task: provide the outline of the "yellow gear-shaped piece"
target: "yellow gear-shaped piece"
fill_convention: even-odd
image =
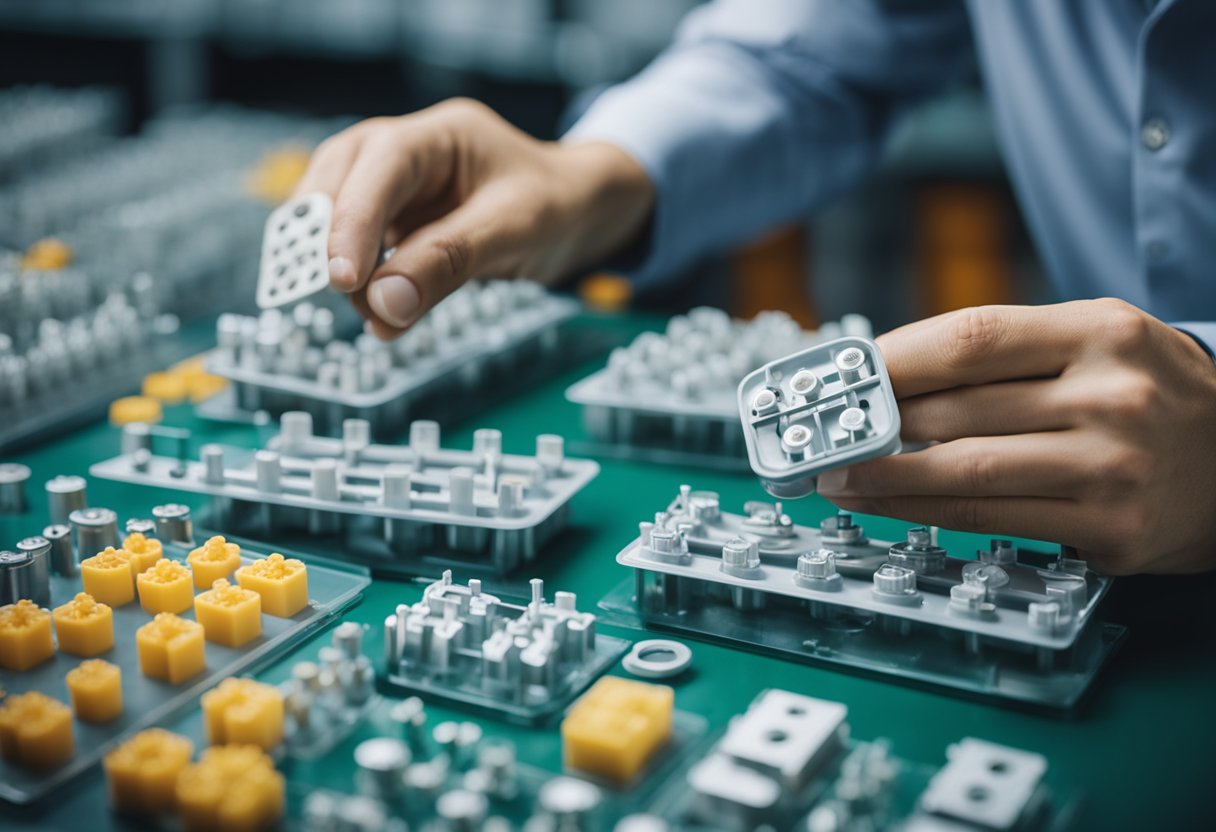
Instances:
[[[56,271],[64,268],[72,262],[73,256],[72,249],[62,241],[55,238],[44,238],[31,245],[24,254],[21,264],[23,269],[41,271]]]
[[[307,149],[297,146],[286,146],[274,150],[266,154],[256,167],[250,171],[246,183],[249,191],[256,196],[276,205],[288,199],[306,170],[311,155]]]

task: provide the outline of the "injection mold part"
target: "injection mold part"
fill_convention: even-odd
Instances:
[[[783,498],[801,497],[814,492],[817,475],[827,470],[900,451],[900,415],[879,346],[867,338],[847,337],[830,341],[767,363],[744,377],[737,388],[737,406],[750,465],[769,494]]]
[[[537,722],[557,712],[622,655],[628,642],[596,633],[596,615],[578,611],[574,593],[557,592],[552,603],[545,601],[543,580],[531,579],[532,596],[528,604],[515,605],[482,591],[480,581],[472,578],[466,587],[454,583],[450,570],[425,589],[422,600],[412,605],[400,605],[385,621],[385,677],[395,687],[454,700],[498,713],[520,722]]]
[[[82,592],[76,594],[73,599],[55,608],[51,613],[59,651],[85,658],[92,658],[112,649],[115,644],[113,613],[111,607],[97,601],[89,594]]]
[[[118,666],[100,659],[91,659],[81,663],[65,674],[65,681],[76,718],[82,722],[103,723],[118,718],[123,710],[121,670]]]
[[[74,741],[71,710],[61,702],[37,691],[31,691],[22,694],[10,695],[0,702],[0,757],[28,769],[42,770],[56,767],[71,758],[74,752]]]
[[[572,705],[561,724],[564,764],[568,768],[623,784],[633,781],[670,736],[674,695],[672,688],[613,677],[603,677]]]
[[[281,743],[284,732],[284,696],[276,687],[247,679],[228,678],[202,696],[201,703],[207,740],[212,745],[231,744],[238,745],[251,744],[269,752]]]
[[[0,464],[0,514],[21,514],[27,511],[28,505],[26,490],[26,486],[31,474],[29,467],[19,463],[5,462]]]
[[[179,774],[189,765],[193,750],[193,742],[186,737],[158,728],[150,728],[135,734],[105,755],[103,764],[106,776],[108,797],[111,808],[122,813],[138,815],[159,815],[171,813],[175,807],[175,787]]]
[[[206,589],[212,587],[216,580],[229,578],[240,565],[240,545],[226,541],[224,537],[216,535],[210,538],[202,546],[192,550],[186,559],[193,571],[196,589]]]
[[[0,607],[0,667],[17,672],[24,671],[53,657],[55,652],[51,629],[51,614],[28,599],[21,599],[15,603]]]
[[[601,601],[611,620],[730,641],[808,661],[844,664],[883,674],[1056,709],[1072,708],[1121,640],[1123,629],[1102,622],[1095,612],[1111,581],[1087,570],[1082,562],[1020,552],[1008,541],[996,540],[973,561],[952,556],[934,542],[929,529],[916,527],[900,542],[873,541],[847,513],[828,518],[816,529],[795,525],[779,503],[748,502],[742,515],[721,511],[718,495],[682,486],[676,499],[652,521],[640,523],[640,535],[617,556],[618,562],[634,569],[634,579]]]
[[[783,312],[763,312],[749,322],[733,321],[724,311],[704,306],[670,320],[663,334],[650,332],[638,336],[630,345],[612,351],[606,367],[574,384],[566,392],[567,399],[582,406],[587,434],[613,451],[654,460],[693,464],[741,458],[746,454],[733,390],[746,373],[766,362],[844,335],[871,337],[870,321],[859,315],[847,315],[838,323],[825,323],[818,331],[804,331]]]
[[[262,605],[262,596],[254,590],[232,585],[224,578],[218,578],[212,588],[193,598],[196,621],[202,625],[207,640],[230,647],[239,647],[260,636],[262,631],[261,619]]]
[[[179,684],[202,672],[205,668],[204,628],[198,622],[181,618],[174,613],[162,612],[136,631],[136,646],[138,651],[140,670],[146,676],[165,681],[171,684]]]
[[[236,570],[236,578],[241,589],[252,591],[260,596],[262,608],[267,614],[289,619],[308,606],[307,566],[298,559],[290,559],[274,552],[265,558],[254,561]]]
[[[327,248],[333,205],[331,198],[323,193],[310,193],[290,200],[276,208],[267,219],[264,229],[256,297],[258,306],[264,309],[292,304],[329,287],[329,280]]]
[[[187,765],[177,776],[174,790],[178,812],[187,832],[255,832],[273,827],[282,815],[285,803],[285,781],[265,751],[254,745],[230,745],[205,748],[197,763]]]
[[[79,716],[73,726],[77,752],[62,765],[49,769],[32,769],[0,758],[0,800],[20,805],[42,800],[101,760],[105,752],[139,732],[178,713],[226,678],[239,676],[287,650],[315,632],[357,599],[369,581],[366,570],[347,565],[338,566],[318,562],[308,565],[308,606],[289,618],[262,616],[260,636],[233,648],[212,640],[205,644],[205,665],[200,673],[177,683],[147,676],[141,670],[142,647],[137,631],[156,623],[136,603],[110,609],[114,645],[100,655],[119,673],[123,709],[119,718],[90,723]],[[9,698],[32,691],[61,692],[65,699],[74,688],[66,676],[84,663],[66,652],[64,618],[29,606],[52,620],[60,635],[60,654],[20,672],[1,671]],[[54,610],[67,606],[77,610],[74,600],[81,592],[82,576],[59,573],[50,575],[50,593]],[[192,542],[177,543],[170,537],[157,538],[163,557],[181,562],[196,545]],[[138,518],[126,521],[124,528],[152,540],[157,524]],[[157,509],[152,513],[178,519],[165,526],[178,537],[191,537],[182,533],[181,514]],[[242,566],[263,557],[264,550],[251,546],[245,548]],[[195,633],[203,633],[200,623],[182,619],[182,625]],[[166,648],[165,661],[174,641],[152,645]],[[80,684],[72,695],[91,689],[91,684]],[[367,678],[375,679],[368,659]],[[196,649],[203,647],[201,640],[189,644]],[[96,610],[82,619],[90,622]]]
[[[139,575],[157,564],[163,558],[163,545],[160,540],[140,532],[135,532],[127,535],[123,540],[121,550],[131,562],[133,570]],[[148,533],[152,533],[153,529],[147,529]]]
[[[560,356],[560,325],[579,311],[577,302],[545,292],[538,284],[526,281],[493,281],[466,284],[440,302],[402,336],[388,344],[365,332],[349,342],[335,337],[334,317],[329,310],[302,303],[286,315],[277,309],[264,312],[257,318],[223,314],[216,324],[217,347],[206,360],[206,370],[231,381],[231,392],[217,397],[197,410],[203,417],[242,418],[263,410],[275,416],[294,410],[311,412],[318,434],[336,434],[348,418],[366,419],[374,437],[394,433],[423,401],[437,400],[445,406],[480,395],[499,380],[512,380],[528,369],[554,363]],[[323,258],[319,267],[328,286],[327,264]]]
[[[664,679],[678,676],[689,668],[692,662],[692,651],[687,645],[668,639],[649,639],[635,643],[629,652],[622,660],[622,667],[631,675],[652,679]]]
[[[322,540],[327,554],[336,550],[382,570],[435,576],[442,568],[458,563],[499,576],[530,562],[568,522],[570,500],[600,471],[597,462],[566,457],[562,437],[538,435],[535,456],[503,454],[501,432],[489,429],[475,431],[472,450],[441,449],[439,424],[421,420],[411,424],[408,446],[371,444],[367,421],[347,419],[341,440],[314,436],[309,413],[284,413],[280,433],[259,451],[204,444],[197,462],[150,454],[144,448],[92,466],[92,473],[101,478],[212,495],[211,522],[216,526],[257,539],[284,539],[314,547]]]
[[[133,565],[131,559],[122,551],[109,546],[95,555],[80,562],[80,568],[84,591],[95,599],[112,607],[120,607],[132,602],[136,596]]]
[[[194,602],[193,579],[190,569],[182,563],[161,557],[154,566],[136,575],[136,584],[141,607],[146,612],[152,615],[166,612],[171,613],[181,613],[191,608]],[[136,566],[132,562],[132,570]]]

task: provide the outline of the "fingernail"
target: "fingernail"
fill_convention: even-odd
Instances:
[[[838,468],[823,473],[819,475],[817,483],[817,491],[822,495],[830,495],[842,493],[845,489],[848,477],[847,469],[843,468]]]
[[[330,259],[328,265],[331,284],[334,288],[343,291],[350,291],[356,286],[357,276],[354,265],[347,257],[335,257]]]
[[[402,275],[389,275],[375,280],[368,289],[368,302],[372,309],[380,319],[395,327],[404,327],[411,322],[421,303],[420,293],[414,283]]]

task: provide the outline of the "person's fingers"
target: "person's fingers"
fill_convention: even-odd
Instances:
[[[1078,305],[1074,303],[1049,306],[987,306],[958,310],[891,331],[876,339],[881,348],[897,397],[904,398],[955,387],[1007,380],[1051,377],[1061,373],[1082,345],[1090,330]]]
[[[832,500],[840,509],[851,512],[891,517],[921,525],[933,525],[960,531],[1048,540],[1086,549],[1101,540],[1101,531],[1093,516],[1077,502],[1064,499],[1033,497],[1012,497],[901,496],[881,498],[836,498]]]
[[[482,189],[457,209],[405,238],[387,262],[377,269],[368,286],[368,304],[379,320],[393,328],[406,329],[424,313],[470,278],[485,276],[494,270],[505,275],[510,269],[509,264],[527,234],[530,224],[523,211],[512,211],[510,199],[493,187]]]
[[[304,174],[293,189],[292,198],[296,198],[313,193],[324,193],[332,199],[336,198],[342,184],[358,153],[362,138],[362,132],[351,129],[337,134],[325,140],[314,150]]]
[[[377,259],[389,222],[421,191],[436,169],[444,166],[439,142],[425,124],[413,129],[382,130],[364,140],[335,198],[328,245],[331,284],[339,291],[351,292],[362,288],[378,264]]]
[[[1077,431],[1060,431],[1012,436],[976,437],[959,439],[911,453],[875,459],[826,472],[818,478],[818,492],[827,498],[846,497],[880,498],[918,495],[1076,497],[1097,476],[1098,452]]]
[[[946,442],[970,436],[994,436],[1062,430],[1072,426],[1074,413],[1068,401],[1068,391],[1059,379],[1005,382],[939,391],[903,399],[899,404],[902,438],[909,442]]]

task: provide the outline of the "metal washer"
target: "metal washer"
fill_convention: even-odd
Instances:
[[[660,639],[638,641],[622,660],[622,667],[632,675],[652,679],[664,679],[673,677],[685,671],[692,663],[692,650],[684,644],[673,640]],[[667,653],[672,654],[670,658],[662,659],[647,658],[648,653]]]

